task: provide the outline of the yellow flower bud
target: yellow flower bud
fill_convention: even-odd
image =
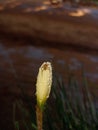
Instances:
[[[46,101],[49,96],[51,88],[52,82],[52,67],[50,62],[44,62],[39,69],[38,78],[37,76],[36,90],[37,102],[40,107],[44,105]]]

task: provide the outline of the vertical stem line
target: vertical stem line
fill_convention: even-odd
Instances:
[[[39,107],[37,104],[36,109],[36,114],[37,124],[38,130],[42,130],[43,124],[43,112]]]

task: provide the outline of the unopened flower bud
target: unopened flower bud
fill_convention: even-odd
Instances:
[[[51,88],[52,82],[52,67],[50,62],[44,62],[39,69],[39,72],[37,77],[36,90],[37,102],[40,107],[42,107],[45,103],[47,99],[49,96]]]

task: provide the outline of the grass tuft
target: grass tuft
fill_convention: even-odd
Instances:
[[[80,86],[79,82],[74,75],[70,74],[68,77],[68,83],[65,84],[62,79],[59,75],[53,75],[53,82],[51,95],[49,100],[45,107],[44,116],[43,129],[46,130],[46,129],[49,130],[98,130],[98,112],[95,107],[93,102],[92,97],[88,89],[89,88],[87,80],[83,71],[82,78],[82,83]],[[16,130],[22,130],[23,127],[24,129],[25,130],[37,130],[36,121],[36,114],[35,107],[32,102],[34,102],[27,94],[22,91],[23,100],[19,101],[17,101],[13,108],[14,122],[14,123]],[[18,108],[21,114],[21,120],[17,121],[15,117],[15,111],[16,111],[15,107],[19,107]],[[22,123],[22,128],[18,128],[21,126],[20,124]]]

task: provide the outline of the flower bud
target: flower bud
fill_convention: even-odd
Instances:
[[[52,67],[50,62],[44,62],[39,69],[39,72],[37,78],[36,89],[37,103],[40,107],[44,106],[44,105],[46,101],[49,96],[51,88],[52,82]]]

